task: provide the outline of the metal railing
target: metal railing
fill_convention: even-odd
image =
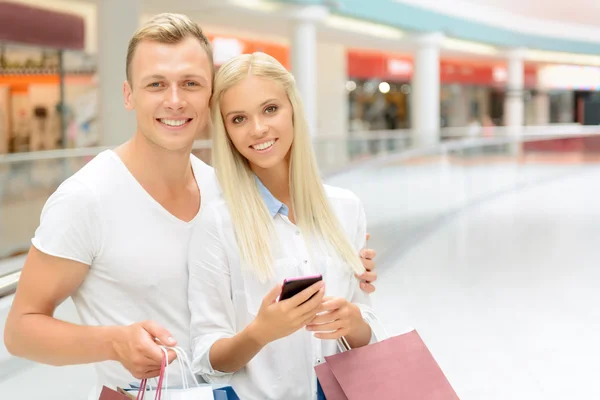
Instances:
[[[315,152],[322,172],[326,179],[352,171],[370,168],[382,168],[392,165],[403,165],[407,174],[411,174],[410,163],[445,163],[458,161],[465,163],[480,161],[487,162],[514,162],[525,155],[554,154],[565,154],[565,149],[571,153],[590,155],[596,155],[596,143],[600,138],[600,127],[570,126],[524,127],[516,135],[514,130],[506,128],[496,128],[492,133],[474,135],[471,129],[448,129],[442,131],[440,143],[426,147],[416,146],[413,135],[408,131],[352,132],[344,137],[323,136],[314,138]],[[48,197],[65,179],[73,174],[95,156],[108,148],[83,148],[7,155],[0,156],[0,259],[23,254],[29,249],[31,239],[37,227],[41,210]],[[0,297],[12,294],[17,287],[21,266],[17,263],[3,269],[0,262]],[[193,154],[210,164],[210,141],[197,141],[194,146]],[[562,150],[549,150],[553,145],[560,147],[559,143],[567,143]]]

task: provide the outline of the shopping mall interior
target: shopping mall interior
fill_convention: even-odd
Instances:
[[[318,164],[325,183],[354,191],[364,205],[370,239],[367,246],[377,251],[374,307],[390,336],[416,329],[460,400],[521,399],[598,399],[596,357],[600,354],[599,273],[592,250],[600,237],[600,213],[596,203],[600,184],[600,7],[586,0],[542,2],[531,0],[140,0],[9,0],[0,3],[0,326],[3,330],[44,205],[59,185],[102,152],[124,143],[136,132],[136,117],[122,105],[127,43],[137,28],[160,12],[183,13],[199,24],[211,43],[215,69],[237,55],[258,52],[268,53],[293,74],[301,96]],[[56,367],[15,356],[0,344],[0,397],[32,399],[98,399],[88,393],[97,383],[93,364]],[[212,132],[197,132],[193,154],[211,164]],[[81,316],[70,298],[57,308],[55,318],[79,324]]]

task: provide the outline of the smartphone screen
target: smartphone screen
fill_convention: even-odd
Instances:
[[[300,277],[292,278],[284,280],[281,294],[279,300],[283,300],[288,299],[299,293],[317,282],[322,280],[322,275],[316,275],[314,276]]]

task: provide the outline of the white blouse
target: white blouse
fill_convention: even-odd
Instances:
[[[250,272],[241,269],[239,252],[229,211],[222,197],[211,203],[203,206],[190,245],[189,272],[189,305],[191,313],[191,339],[194,371],[208,382],[230,384],[243,400],[295,400],[316,399],[317,386],[314,366],[324,361],[324,357],[338,353],[336,341],[318,339],[303,328],[291,335],[268,344],[243,368],[234,374],[213,370],[209,358],[209,349],[219,339],[231,337],[243,330],[257,315],[264,297],[277,283],[282,283],[285,278],[317,274],[322,274],[325,282],[325,296],[342,297],[359,306],[362,310],[371,311],[369,295],[360,289],[358,280],[349,266],[344,264],[337,256],[331,257],[324,250],[321,239],[305,237],[287,217],[286,207],[275,199],[258,180],[264,200],[272,216],[279,243],[273,244],[274,278],[264,284]],[[366,241],[366,217],[360,200],[348,190],[325,186],[326,193],[332,208],[357,253],[357,258]],[[363,313],[363,317],[370,324],[369,314]]]

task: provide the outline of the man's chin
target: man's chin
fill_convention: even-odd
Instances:
[[[172,137],[167,138],[163,137],[146,137],[147,141],[152,145],[167,151],[174,152],[191,152],[194,142],[194,138],[184,138],[180,137],[176,138]]]

